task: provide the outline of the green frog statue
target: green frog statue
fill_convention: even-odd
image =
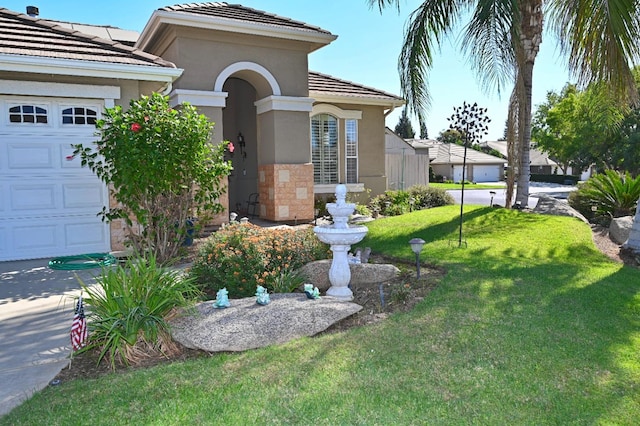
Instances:
[[[213,307],[217,309],[226,308],[230,306],[230,304],[228,296],[228,291],[225,287],[217,292],[216,299],[213,303]]]
[[[267,289],[262,286],[258,285],[257,287],[256,296],[256,303],[260,305],[267,305],[270,301],[270,297],[268,293]]]
[[[319,299],[320,297],[320,293],[318,288],[313,286],[312,284],[304,284],[304,291],[307,296],[307,298],[312,299]]]

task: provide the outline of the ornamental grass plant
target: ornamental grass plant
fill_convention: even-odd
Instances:
[[[210,236],[202,245],[190,271],[191,277],[207,292],[213,294],[225,286],[231,298],[251,297],[255,294],[256,286],[260,285],[272,292],[290,292],[302,283],[303,279],[294,272],[306,263],[328,257],[328,247],[317,239],[311,229],[269,229],[250,224],[231,223]]]
[[[153,255],[146,258],[136,258],[127,260],[125,264],[110,268],[103,268],[102,274],[96,277],[97,286],[88,286],[79,279],[83,292],[88,295],[84,300],[89,307],[88,323],[89,331],[89,343],[83,350],[88,350],[96,348],[100,351],[99,362],[106,358],[114,368],[116,362],[127,364],[134,364],[151,354],[175,352],[176,347],[170,336],[167,319],[175,313],[176,308],[187,307],[199,297],[200,293],[192,278],[177,270],[170,270],[159,265]]]

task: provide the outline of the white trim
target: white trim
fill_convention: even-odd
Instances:
[[[309,112],[312,112],[313,99],[305,97],[274,96],[273,96],[273,95],[259,100],[254,103],[257,109],[257,115],[273,110],[286,111]]]
[[[381,98],[364,96],[342,95],[335,95],[323,93],[322,92],[310,91],[309,96],[313,97],[317,102],[330,103],[343,103],[367,105],[380,106],[388,108],[395,108],[404,105],[406,101],[399,99]]]
[[[336,187],[337,184],[314,184],[314,193],[319,194],[331,194],[335,193]],[[365,188],[364,183],[358,183],[354,184],[346,184],[348,192],[364,192]]]
[[[219,92],[181,89],[174,89],[170,95],[170,104],[172,107],[187,102],[194,106],[218,107],[222,108],[226,107],[226,99],[228,96],[228,92]]]
[[[117,86],[108,86],[88,85],[64,83],[25,81],[4,80],[0,80],[0,93],[7,95],[20,95],[33,96],[56,97],[64,97],[100,99],[120,99],[121,95],[121,89]]]
[[[318,31],[312,29],[292,28],[225,18],[156,10],[145,26],[135,46],[144,50],[154,39],[162,25],[170,25],[183,26],[236,33],[248,34],[307,42],[312,44],[310,52],[330,43],[336,39],[335,35]]]
[[[68,59],[56,59],[19,55],[0,54],[0,71],[32,73],[55,75],[66,75],[88,77],[113,78],[120,79],[152,81],[173,82],[182,74],[183,70],[178,68],[108,63]]]
[[[280,86],[274,76],[264,67],[258,64],[251,62],[244,61],[242,62],[237,62],[226,67],[217,77],[214,86],[214,91],[218,92],[222,92],[224,83],[229,77],[237,72],[246,70],[253,71],[265,78],[270,86],[273,95],[280,96],[281,92]]]
[[[360,120],[362,117],[362,111],[356,110],[345,110],[338,107],[334,105],[322,103],[314,105],[310,113],[310,117],[320,114],[329,114],[341,119],[351,119]]]

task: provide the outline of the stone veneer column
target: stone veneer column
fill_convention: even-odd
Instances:
[[[314,216],[314,201],[313,164],[308,163],[304,164],[276,164],[262,165],[258,167],[258,183],[260,206],[260,218],[278,222],[303,221],[312,220]]]

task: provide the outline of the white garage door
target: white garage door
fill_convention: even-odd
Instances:
[[[73,150],[70,144],[81,143],[88,144],[95,139],[95,121],[103,107],[99,101],[24,97],[8,97],[0,100],[0,261],[59,256],[108,251],[110,246],[108,226],[96,215],[108,201],[107,187],[88,169],[81,167],[79,158],[68,160]]]
[[[495,182],[500,181],[500,172],[503,166],[499,165],[487,165],[481,166],[476,164],[473,169],[473,178],[474,182]]]

